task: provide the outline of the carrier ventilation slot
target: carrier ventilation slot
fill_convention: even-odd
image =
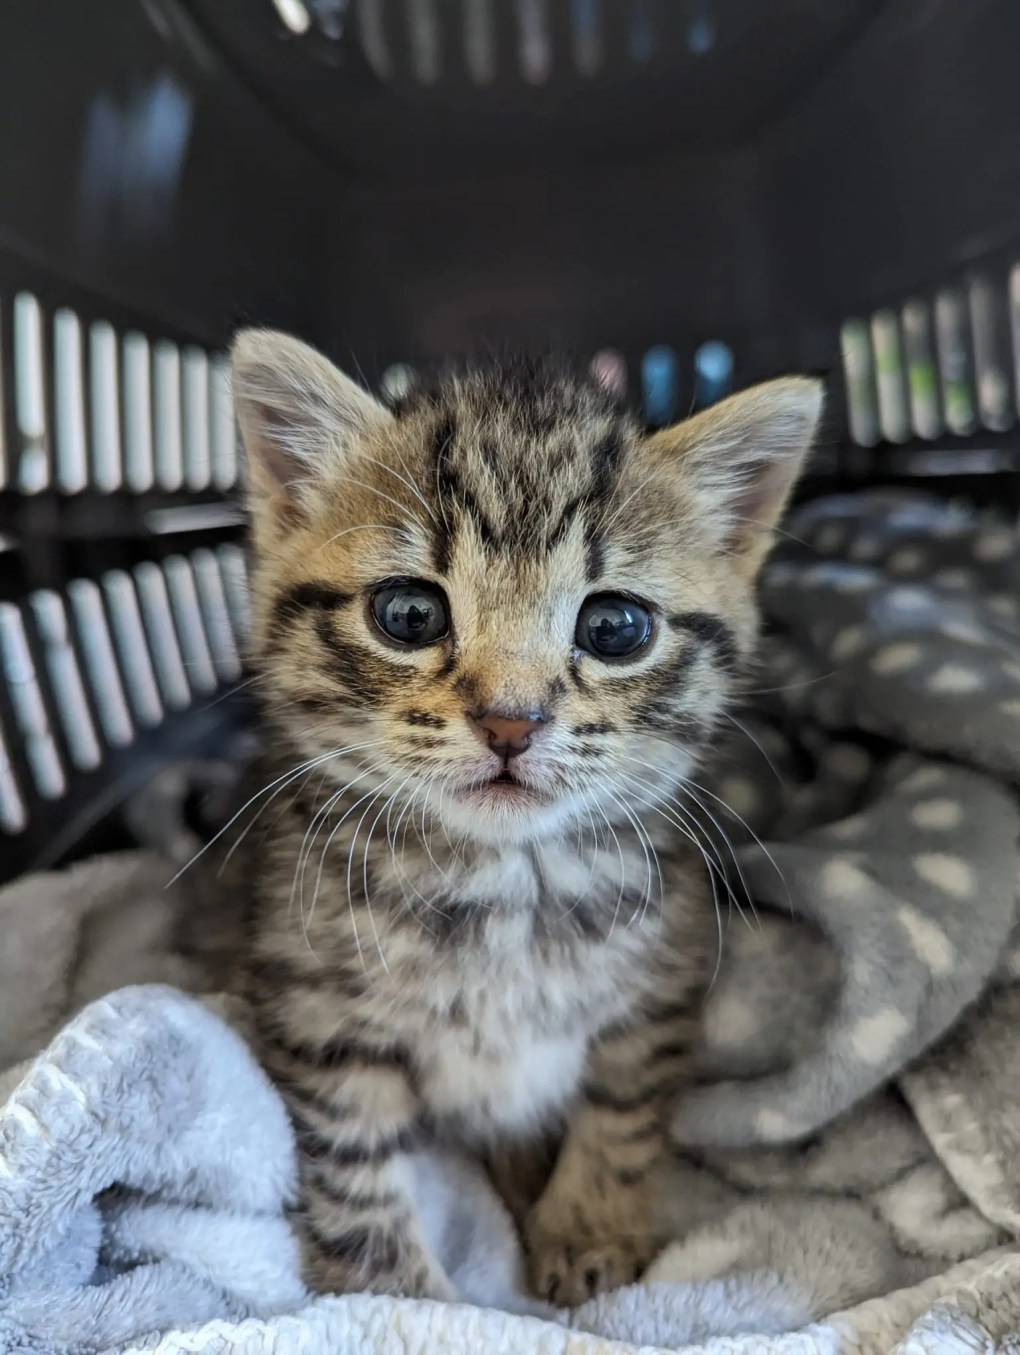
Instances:
[[[641,371],[642,381],[642,402],[645,419],[650,424],[660,426],[668,424],[673,420],[678,404],[678,365],[675,352],[669,345],[656,345],[644,354]]]
[[[198,348],[188,346],[182,354],[182,377],[185,483],[189,490],[197,492],[208,488],[211,482],[210,417],[209,366],[206,354]]]
[[[242,637],[234,633],[221,573],[215,556],[212,551],[200,548],[192,554],[191,559],[205,631],[216,672],[221,682],[230,683],[237,681],[241,671],[240,647]]]
[[[30,604],[41,646],[43,650],[52,698],[60,720],[71,761],[78,770],[89,771],[99,766],[102,756],[96,728],[94,724],[70,630],[64,601],[56,592],[45,590],[31,595]]]
[[[153,401],[156,477],[161,489],[171,492],[179,490],[184,482],[183,435],[181,413],[181,382],[180,355],[177,346],[162,340],[156,344],[153,351]]]
[[[573,61],[579,73],[589,77],[597,74],[602,64],[602,38],[600,5],[599,0],[571,0],[571,36]]]
[[[0,730],[0,829],[9,834],[17,834],[24,830],[28,822],[28,815],[9,754],[4,730]]]
[[[247,570],[244,553],[238,546],[228,544],[221,547],[217,553],[228,608],[235,633],[241,636],[247,636],[249,627],[250,617]]]
[[[416,378],[414,368],[405,363],[394,363],[384,370],[380,383],[380,393],[389,404],[394,405],[410,393],[414,386]]]
[[[405,9],[408,31],[412,71],[419,84],[432,85],[439,80],[441,73],[440,33],[436,8],[436,0],[406,0]]]
[[[608,390],[619,399],[626,399],[628,380],[626,358],[619,349],[603,349],[596,353],[591,361],[591,374]]]
[[[215,488],[225,493],[236,487],[240,481],[240,472],[244,461],[239,461],[228,361],[221,356],[209,359],[208,377],[210,442],[212,461],[212,481]]]
[[[476,0],[463,6],[463,40],[466,66],[473,82],[483,86],[491,84],[495,78],[497,66],[496,55],[496,35],[494,5],[501,0]]]
[[[14,306],[15,403],[20,444],[17,489],[30,495],[45,489],[50,485],[50,455],[42,313],[38,301],[30,293],[22,292],[16,296]]]
[[[102,595],[98,586],[90,580],[75,580],[68,586],[68,594],[89,683],[106,743],[113,748],[129,746],[134,737],[134,729],[106,615]]]
[[[694,359],[695,379],[695,407],[700,409],[713,404],[730,393],[733,387],[734,367],[733,352],[729,345],[720,340],[708,340],[697,349]]]
[[[208,694],[215,691],[219,684],[206,634],[194,578],[189,563],[182,556],[172,556],[163,562],[163,569],[169,594],[172,612],[180,642],[188,685],[195,694]]]
[[[65,492],[74,493],[85,489],[88,483],[88,450],[86,442],[86,403],[83,340],[80,319],[71,309],[61,308],[54,317],[54,354],[56,449],[56,476],[58,487]]]
[[[45,799],[55,799],[64,794],[67,786],[66,777],[45,705],[43,690],[30,648],[26,629],[20,609],[12,603],[0,603],[0,654],[2,658],[5,686],[13,706],[19,740],[24,749],[38,795]]]
[[[102,582],[119,662],[135,718],[142,727],[155,727],[162,720],[163,710],[133,582],[125,572],[117,570],[106,573]]]
[[[172,710],[184,710],[190,705],[191,695],[184,666],[184,661],[171,610],[166,581],[158,566],[149,560],[136,566],[134,573],[146,635],[163,703]]]
[[[881,309],[868,319],[854,318],[844,324],[840,334],[850,436],[857,445],[871,448],[882,442],[933,441],[944,436],[970,436],[981,430],[998,434],[1013,427],[1020,412],[1020,267],[1016,265],[1007,281],[978,270],[959,283],[944,288],[931,298],[912,297],[900,310]]]
[[[114,491],[122,486],[122,462],[119,409],[120,405],[116,334],[110,324],[103,320],[92,323],[90,334],[90,367],[91,425],[93,460],[93,485],[99,491]]]
[[[0,489],[7,489],[10,485],[13,474],[13,449],[8,445],[6,412],[8,408],[8,396],[5,388],[6,374],[5,355],[12,342],[9,329],[10,313],[5,299],[0,298]]]
[[[154,465],[152,429],[153,417],[150,373],[151,367],[149,345],[143,334],[132,332],[125,335],[122,341],[123,419],[124,443],[124,469],[127,488],[138,493],[150,490],[154,482]]]
[[[520,72],[526,82],[533,85],[539,85],[548,81],[552,66],[552,54],[549,25],[548,0],[514,0],[518,30],[518,58]]]

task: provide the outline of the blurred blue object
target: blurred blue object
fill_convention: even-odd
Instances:
[[[733,381],[733,355],[729,345],[721,341],[714,340],[703,343],[697,350],[695,356],[695,405],[700,408],[713,404],[731,392]]]
[[[644,414],[648,423],[655,425],[667,424],[674,416],[677,403],[677,360],[674,350],[666,345],[659,345],[647,350],[642,361],[642,389]]]

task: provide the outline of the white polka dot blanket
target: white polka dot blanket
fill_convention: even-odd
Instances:
[[[768,638],[713,777],[687,785],[676,811],[704,842],[720,912],[721,962],[707,1003],[699,1085],[679,1103],[660,1197],[675,1237],[640,1283],[564,1313],[542,1309],[521,1295],[514,1231],[477,1168],[456,1159],[422,1158],[415,1169],[422,1216],[465,1302],[447,1305],[360,1295],[312,1301],[302,1291],[284,1212],[293,1184],[293,1149],[278,1100],[239,1042],[206,1008],[166,987],[131,988],[83,1007],[36,1060],[0,1082],[0,1264],[0,1350],[217,1355],[405,1355],[410,1352],[576,1355],[649,1355],[670,1350],[722,1355],[1020,1351],[1020,930],[1017,925],[1020,752],[1020,538],[1010,527],[919,496],[871,494],[818,501],[795,514],[762,582]],[[201,988],[174,948],[176,897],[162,890],[167,867],[143,853],[0,892],[8,944],[0,951],[0,1063],[39,1049],[66,1018],[113,983],[154,980]],[[101,942],[115,963],[88,953]]]

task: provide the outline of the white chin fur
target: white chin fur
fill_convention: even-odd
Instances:
[[[574,818],[580,807],[574,797],[564,797],[548,804],[523,803],[517,806],[511,802],[493,807],[470,800],[455,799],[452,794],[429,791],[429,806],[451,836],[462,836],[484,845],[518,845],[556,835]]]

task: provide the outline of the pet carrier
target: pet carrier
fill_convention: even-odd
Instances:
[[[664,422],[737,386],[786,370],[830,373],[829,432],[810,486],[922,477],[1017,510],[1016,427],[1020,366],[1020,180],[1013,171],[1013,129],[1020,125],[1020,6],[997,0],[401,0],[12,0],[0,9],[0,507],[0,819],[3,877],[58,861],[117,832],[117,808],[164,760],[213,746],[245,717],[238,687],[245,620],[242,520],[233,500],[239,471],[222,351],[235,324],[259,322],[297,331],[386,393],[397,393],[420,366],[491,341],[562,346],[631,396],[651,424]]]

